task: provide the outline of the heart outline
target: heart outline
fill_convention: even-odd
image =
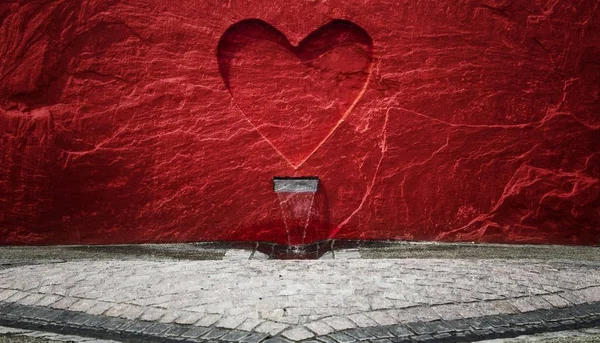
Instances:
[[[232,103],[242,114],[245,119],[262,138],[266,142],[295,170],[299,168],[317,152],[347,118],[365,94],[371,80],[375,64],[375,59],[372,52],[373,46],[371,36],[361,27],[351,21],[343,20],[333,20],[312,31],[295,45],[291,43],[287,37],[281,31],[264,21],[259,19],[244,19],[230,26],[223,34],[219,42],[216,53],[219,65],[219,71],[224,82],[232,98]],[[298,57],[297,49],[317,32],[326,28],[333,24],[342,23],[349,23],[354,29],[359,29],[361,33],[368,37],[369,45],[369,64],[366,70],[366,77],[362,86],[350,105],[346,108],[338,120],[311,151],[297,163],[292,162],[252,121],[249,116],[236,102],[231,88],[229,82],[229,66],[221,61],[226,59],[221,56],[222,44],[229,31],[239,25],[248,23],[256,23],[269,28],[279,34],[291,48]]]

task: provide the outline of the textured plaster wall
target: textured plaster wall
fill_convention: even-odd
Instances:
[[[387,239],[595,244],[600,240],[600,5],[598,0],[296,1],[123,0],[0,1],[0,244],[50,244],[249,240],[299,244],[328,238]],[[273,176],[316,176],[320,178],[319,192],[294,196],[273,193]]]

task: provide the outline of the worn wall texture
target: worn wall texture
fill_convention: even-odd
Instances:
[[[374,1],[340,0],[273,1],[201,0],[4,0],[0,2],[0,244],[49,244],[253,240],[293,244],[333,238],[597,244],[600,237],[600,6],[599,0],[510,0]],[[294,213],[294,199],[273,192],[273,176],[319,176],[319,192],[307,199],[311,217],[303,224],[286,222],[285,214]],[[302,238],[289,242],[285,225],[306,225]]]

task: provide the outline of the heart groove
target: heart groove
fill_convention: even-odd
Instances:
[[[221,38],[217,50],[217,56],[220,73],[237,106],[256,130],[296,169],[321,146],[351,111],[366,89],[372,67],[372,39],[365,30],[350,21],[334,20],[312,32],[294,47],[281,32],[265,22],[257,19],[249,19],[238,22],[227,29]]]

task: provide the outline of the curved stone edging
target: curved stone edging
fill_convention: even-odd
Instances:
[[[425,322],[420,321],[393,325],[348,329],[302,341],[308,343],[339,343],[368,342],[388,343],[415,342],[460,342],[499,338],[507,338],[527,334],[568,330],[596,326],[600,325],[600,301],[563,308],[546,309],[516,314],[493,315],[474,318]],[[0,325],[28,329],[49,331],[64,334],[74,334],[89,337],[135,342],[222,342],[265,343],[292,342],[279,335],[272,337],[267,334],[240,330],[198,326],[160,323],[103,316],[37,306],[30,306],[3,302],[0,306]]]

